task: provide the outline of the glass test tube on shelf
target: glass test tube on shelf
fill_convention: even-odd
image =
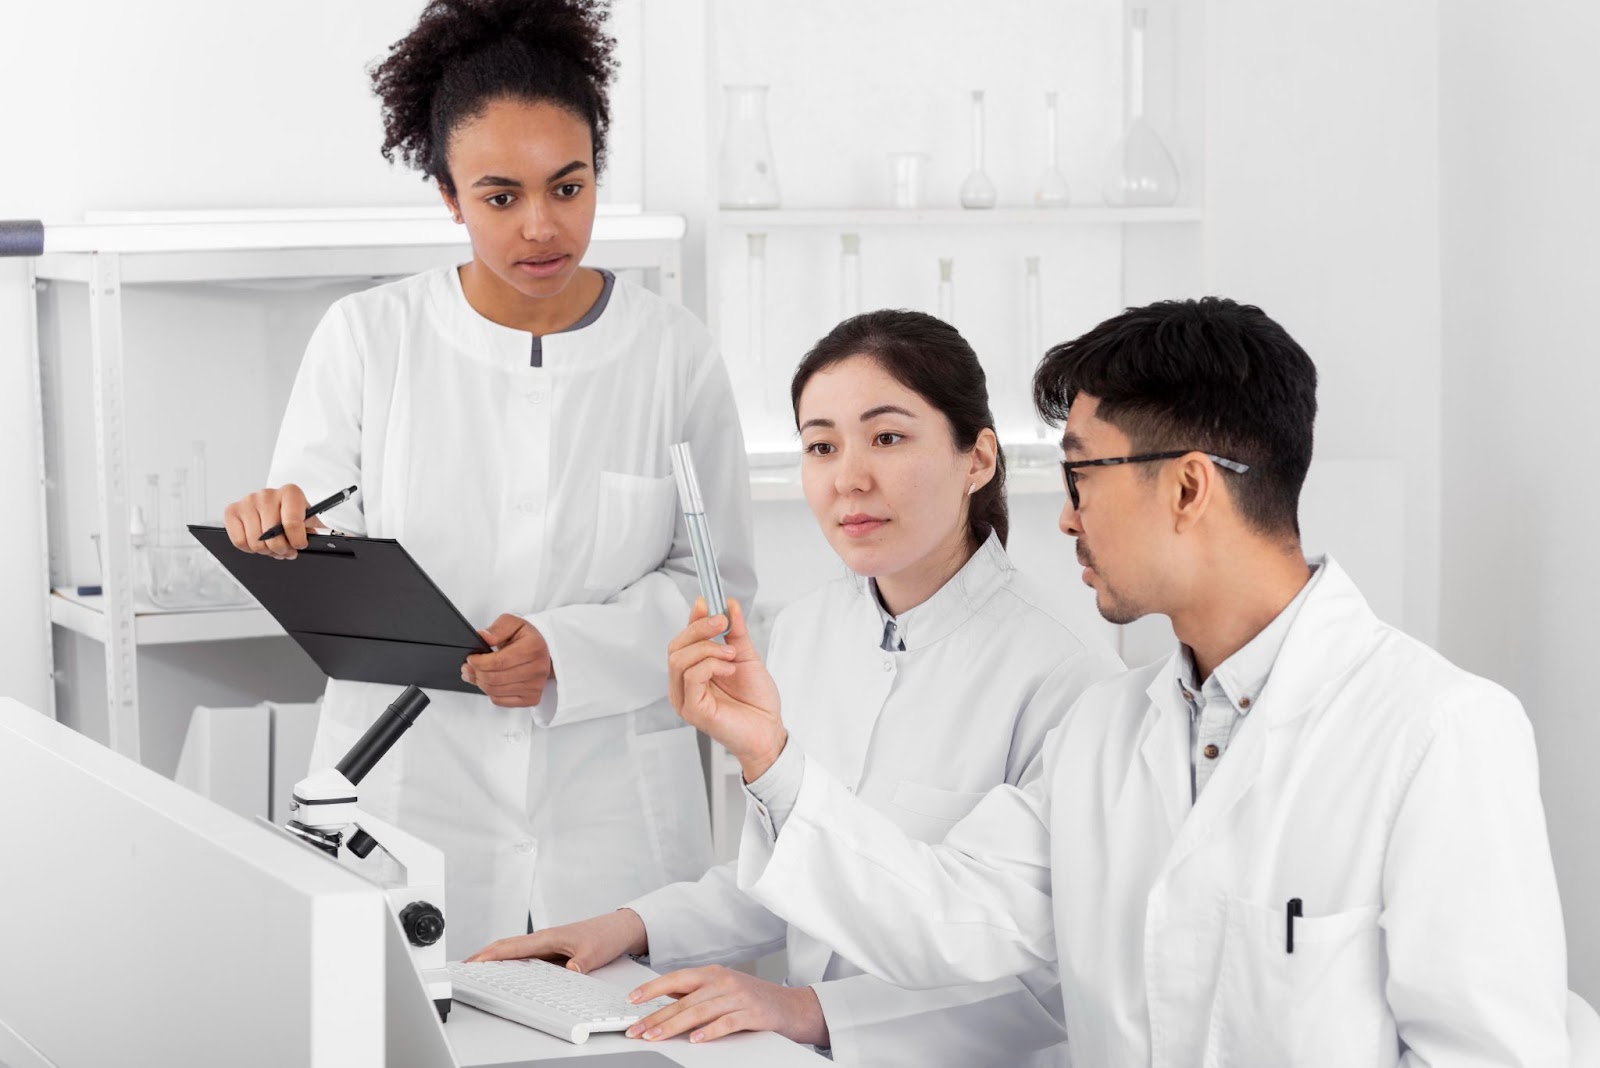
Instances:
[[[1019,395],[1031,398],[1033,373],[1043,355],[1042,312],[1042,289],[1039,266],[1040,257],[1033,255],[1024,258],[1024,353],[1021,367],[1023,388]],[[1048,439],[1052,430],[1034,411],[1030,399],[1028,406],[1037,439],[1043,441]]]
[[[955,298],[953,278],[953,258],[939,258],[939,279],[937,293],[937,316],[947,324],[954,325],[955,305]]]
[[[767,233],[753,233],[747,234],[747,254],[746,269],[747,345],[750,363],[756,374],[758,391],[762,404],[776,414],[782,414],[784,410],[783,390],[766,351],[766,257]]]
[[[863,308],[862,297],[860,241],[860,235],[856,233],[846,233],[841,236],[840,276],[841,284],[841,319],[847,319],[860,314]]]

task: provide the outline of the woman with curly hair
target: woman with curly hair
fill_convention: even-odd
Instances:
[[[385,118],[384,154],[422,171],[471,238],[472,260],[344,297],[332,306],[311,339],[281,427],[268,485],[228,507],[226,521],[236,547],[292,560],[306,545],[305,500],[356,483],[358,501],[330,510],[326,522],[348,532],[399,539],[495,649],[462,665],[463,692],[432,691],[433,707],[362,783],[363,805],[447,852],[448,952],[456,957],[500,936],[571,921],[673,881],[700,876],[711,860],[706,803],[695,732],[681,724],[666,700],[665,649],[697,591],[690,550],[678,516],[668,447],[691,442],[729,595],[749,599],[755,587],[744,449],[727,374],[704,327],[682,308],[607,272],[580,266],[590,238],[609,121],[607,87],[616,67],[599,0],[430,0],[416,26],[371,73]],[[398,692],[397,686],[330,680],[319,724],[312,766],[332,766]],[[259,534],[281,521],[285,534],[263,544]]]

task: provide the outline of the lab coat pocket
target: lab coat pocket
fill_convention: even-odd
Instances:
[[[660,566],[670,552],[677,514],[675,485],[672,477],[651,477],[605,471],[600,474],[591,561],[585,579],[586,588],[593,591],[613,591],[622,589]]]
[[[1287,952],[1287,906],[1267,907],[1235,898],[1229,900],[1220,967],[1212,1009],[1205,1064],[1217,1068],[1294,1068],[1393,1066],[1399,1057],[1397,1033],[1384,994],[1378,906],[1367,906],[1322,916],[1307,916],[1294,920],[1294,953]]]
[[[891,800],[897,811],[892,816],[901,828],[923,841],[940,842],[952,826],[967,815],[986,794],[982,792],[965,792],[932,787],[909,780],[899,780]]]

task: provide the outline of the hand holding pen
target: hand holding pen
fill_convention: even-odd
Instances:
[[[292,484],[259,490],[227,506],[224,513],[224,523],[234,546],[242,550],[292,560],[307,544],[307,520],[350,499],[358,488],[351,486],[313,505],[307,505],[305,495],[298,485]]]

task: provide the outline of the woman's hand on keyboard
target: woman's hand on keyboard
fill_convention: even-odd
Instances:
[[[720,965],[677,970],[644,984],[628,996],[635,1005],[662,996],[675,996],[679,1000],[630,1026],[626,1034],[655,1042],[690,1031],[690,1042],[704,1042],[738,1031],[774,1031],[797,1043],[828,1046],[829,1030],[818,998],[812,987],[784,987]]]
[[[646,927],[639,915],[630,909],[624,908],[581,921],[495,941],[466,959],[473,962],[533,958],[565,963],[566,968],[586,974],[628,953],[641,954],[648,950]]]

